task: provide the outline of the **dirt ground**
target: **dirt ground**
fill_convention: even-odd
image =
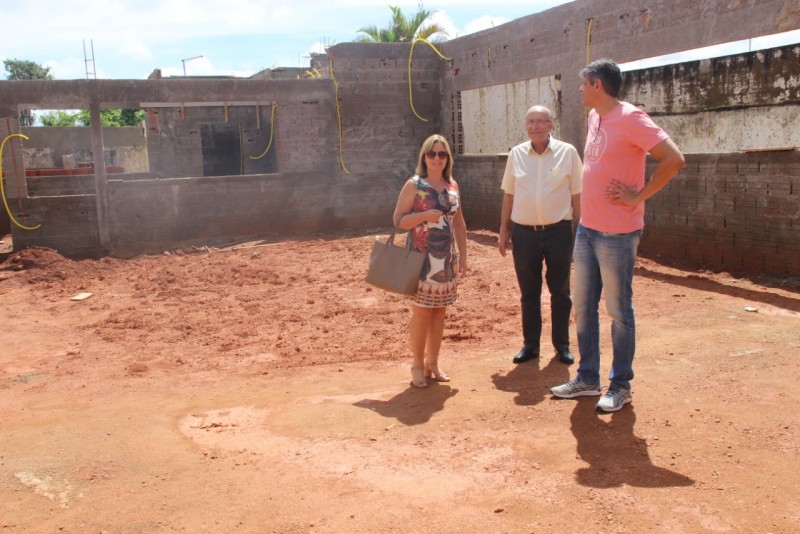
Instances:
[[[419,390],[409,387],[408,302],[363,283],[372,235],[341,234],[193,249],[131,259],[68,260],[48,249],[26,249],[0,263],[0,533],[368,533],[731,532],[800,532],[800,387],[800,284],[797,279],[750,278],[674,267],[641,258],[635,278],[638,342],[632,403],[613,415],[596,413],[595,398],[556,400],[548,391],[575,373],[545,351],[541,360],[515,366],[510,359],[520,346],[518,296],[511,258],[500,258],[493,232],[469,232],[470,274],[462,283],[460,303],[449,310],[440,364],[454,380]],[[609,321],[602,317],[603,375],[609,364]]]

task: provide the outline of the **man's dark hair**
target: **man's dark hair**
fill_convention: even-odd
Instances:
[[[615,98],[618,96],[622,83],[622,76],[619,67],[613,60],[606,58],[602,58],[590,63],[580,71],[580,76],[588,78],[589,82],[593,83],[599,79],[602,83],[606,93]]]

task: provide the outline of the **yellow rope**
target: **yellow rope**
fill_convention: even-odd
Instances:
[[[408,63],[408,74],[409,96],[409,101],[413,114],[419,119],[425,122],[428,122],[428,120],[420,116],[416,111],[413,104],[413,100],[411,76],[411,72],[413,49],[417,42],[421,41],[427,44],[444,60],[451,60],[452,58],[444,56],[432,43],[423,38],[418,37],[413,40],[409,54]]]
[[[260,155],[255,157],[253,156],[248,156],[253,160],[257,160],[263,158],[267,153],[271,146],[273,140],[274,126],[274,119],[276,104],[272,104],[271,112],[270,135],[269,142],[265,150]]]
[[[591,53],[590,55],[591,37],[591,32],[593,19],[591,17],[588,22],[587,30],[586,43],[586,64],[588,65],[590,61]]]
[[[332,59],[329,56],[329,68],[332,80],[333,80],[335,91],[335,99],[338,123],[339,141],[339,148],[340,164],[342,169],[345,173],[350,174],[350,171],[346,167],[343,160],[342,135],[342,124],[338,93],[338,83],[335,78]]]
[[[31,227],[23,225],[16,220],[12,214],[5,195],[3,184],[2,163],[2,159],[5,143],[11,138],[16,137],[20,137],[26,140],[30,139],[23,134],[14,133],[7,136],[0,144],[0,191],[5,208],[12,222],[20,228],[26,230],[35,230],[41,227],[41,224]]]
[[[591,17],[588,21],[586,39],[586,65],[590,64],[591,52],[591,32],[593,20]],[[588,136],[588,120],[589,108],[584,107],[584,124],[586,129],[586,133]]]

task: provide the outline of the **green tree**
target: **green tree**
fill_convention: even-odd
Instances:
[[[90,126],[91,123],[89,110],[82,110],[72,113],[62,110],[55,110],[41,114],[39,117],[39,121],[42,126],[57,127]],[[139,126],[144,117],[144,110],[138,109],[105,109],[101,111],[101,122],[103,126]]]
[[[398,6],[388,6],[392,12],[392,18],[389,26],[382,28],[372,25],[356,31],[366,35],[356,41],[361,43],[378,42],[410,42],[416,37],[427,39],[437,33],[439,38],[433,40],[442,40],[447,34],[444,28],[436,24],[430,24],[423,26],[426,20],[434,13],[424,9],[421,2],[417,12],[414,16],[407,16]]]
[[[55,111],[46,112],[39,116],[39,121],[42,126],[53,127],[67,127],[76,126],[78,113],[72,113],[62,110],[53,110]]]
[[[44,67],[32,61],[12,59],[3,61],[8,80],[50,80],[54,79],[50,72],[50,67]]]
[[[145,112],[141,109],[101,109],[100,114],[101,122],[102,126],[139,126],[144,117]],[[83,126],[90,126],[91,122],[89,110],[81,110],[76,115],[76,122]]]
[[[50,73],[50,67],[44,67],[32,61],[12,59],[3,61],[8,80],[53,80],[54,78]],[[83,110],[73,113],[61,110],[56,110],[40,115],[40,121],[43,126],[90,126],[89,110]],[[103,126],[139,126],[144,117],[144,110],[138,109],[103,109],[101,113],[101,122]],[[22,127],[33,126],[36,116],[29,110],[20,110],[20,123]]]
[[[145,117],[145,111],[141,109],[121,109],[120,112],[119,122],[119,126],[139,126]]]
[[[50,67],[44,67],[32,61],[12,59],[3,61],[8,80],[50,80],[54,79],[50,72]],[[31,110],[24,109],[20,111],[19,119],[21,126],[32,126],[36,117]]]

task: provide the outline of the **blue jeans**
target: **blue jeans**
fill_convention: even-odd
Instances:
[[[611,386],[630,388],[630,381],[634,376],[632,365],[635,351],[635,320],[632,302],[632,278],[638,245],[642,234],[642,230],[621,234],[600,232],[578,225],[573,253],[574,267],[574,287],[573,296],[580,360],[577,379],[587,383],[598,384],[600,380],[599,303],[604,287],[607,312],[612,318],[611,334],[613,349],[613,358],[610,376]]]

